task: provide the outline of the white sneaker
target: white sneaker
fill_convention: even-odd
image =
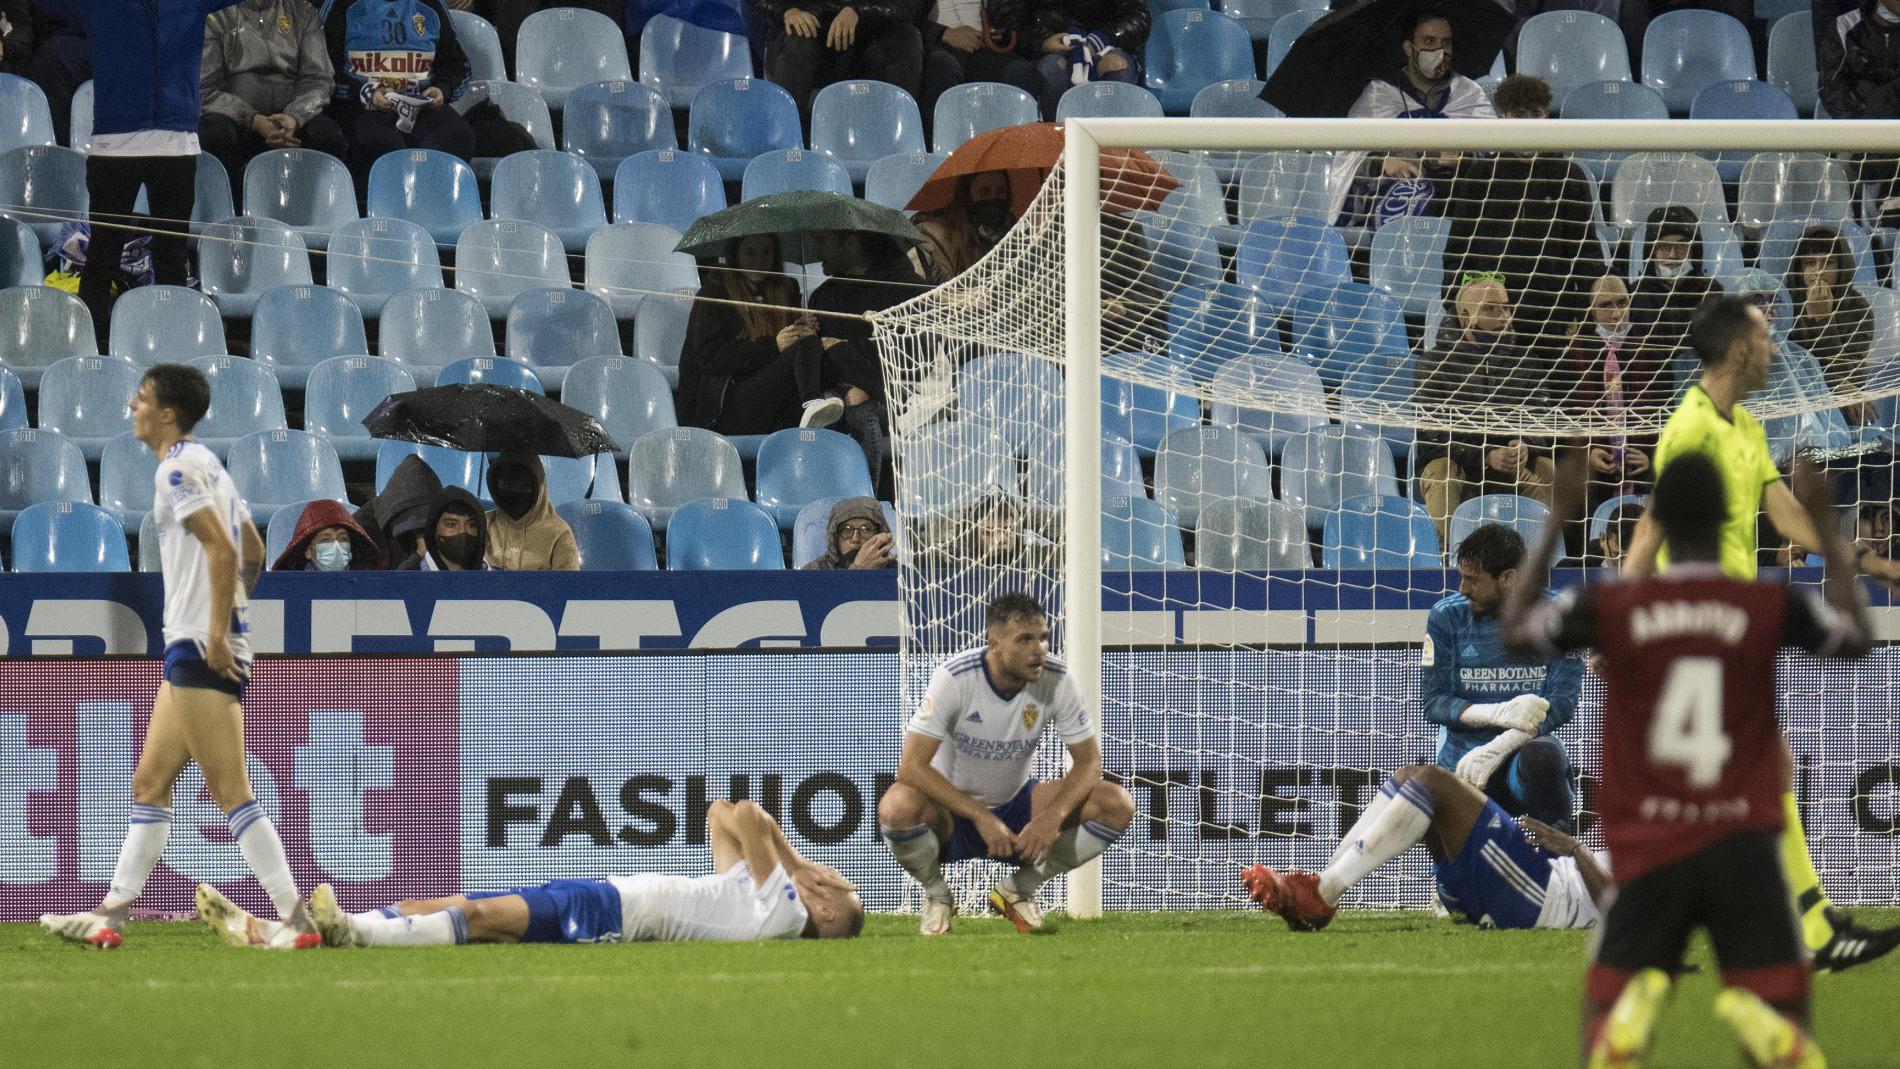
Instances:
[[[65,940],[101,949],[115,949],[123,944],[123,932],[109,918],[91,911],[62,915],[47,914],[40,916],[40,923],[45,930]]]
[[[919,928],[920,935],[927,937],[940,936],[949,933],[952,927],[951,920],[955,911],[953,901],[925,897]]]
[[[357,947],[361,943],[350,917],[338,904],[333,888],[328,883],[319,883],[312,889],[309,903],[310,913],[325,946],[334,947]]]
[[[998,881],[990,893],[989,902],[992,909],[1010,921],[1020,933],[1029,934],[1041,928],[1043,923],[1043,912],[1031,896],[1025,897],[1020,895],[1008,879]]]
[[[818,398],[805,403],[799,424],[801,428],[825,428],[835,423],[842,417],[845,407],[844,403],[840,398],[827,396]]]

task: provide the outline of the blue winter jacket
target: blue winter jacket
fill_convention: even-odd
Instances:
[[[156,130],[197,133],[200,112],[200,73],[206,17],[234,0],[33,0],[38,7],[71,20],[84,29],[91,51],[95,89],[94,134],[120,134]]]

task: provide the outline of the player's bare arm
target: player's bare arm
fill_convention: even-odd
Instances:
[[[943,740],[909,731],[905,737],[896,778],[897,782],[918,791],[943,810],[967,820],[978,829],[991,856],[1008,857],[1016,851],[1015,836],[989,808],[956,787],[931,764]]]
[[[1824,560],[1823,595],[1828,604],[1845,622],[1845,634],[1835,652],[1840,656],[1852,658],[1864,656],[1871,648],[1871,629],[1864,600],[1859,589],[1858,571],[1853,558],[1853,552],[1840,533],[1827,480],[1807,458],[1798,456],[1794,471],[1799,495],[1797,506],[1816,535],[1816,541]],[[1795,494],[1776,483],[1792,500]]]
[[[1553,507],[1534,547],[1524,565],[1525,573],[1508,591],[1501,615],[1501,635],[1506,648],[1519,656],[1528,656],[1538,648],[1531,632],[1535,607],[1540,603],[1549,582],[1550,563],[1559,547],[1565,528],[1582,520],[1587,482],[1587,450],[1576,447],[1565,447],[1560,452],[1554,487]],[[1653,567],[1654,555],[1651,551],[1649,558]]]
[[[242,522],[239,530],[241,535],[238,575],[248,597],[254,590],[265,563],[266,546],[253,522],[247,519]]]
[[[1041,862],[1068,820],[1081,809],[1091,794],[1102,781],[1101,751],[1098,739],[1092,737],[1066,747],[1071,758],[1071,767],[1057,783],[1054,799],[1031,819],[1015,839],[1016,852],[1026,862],[1033,864]]]
[[[1621,573],[1622,579],[1631,580],[1646,578],[1654,574],[1657,557],[1662,547],[1661,529],[1646,513],[1639,517],[1629,546],[1625,553]]]
[[[238,552],[229,533],[219,522],[212,509],[199,509],[184,520],[185,527],[204,546],[211,594],[207,641],[204,656],[205,664],[220,675],[235,681],[240,679],[228,640],[238,578]]]
[[[1554,855],[1572,858],[1576,862],[1579,874],[1591,898],[1600,908],[1605,905],[1604,896],[1611,884],[1610,875],[1598,862],[1594,854],[1581,846],[1576,838],[1532,817],[1522,816],[1517,818],[1529,838],[1534,844]]]

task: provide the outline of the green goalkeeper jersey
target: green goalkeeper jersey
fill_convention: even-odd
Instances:
[[[1659,476],[1673,458],[1688,452],[1701,452],[1715,462],[1725,482],[1728,514],[1721,531],[1720,562],[1723,573],[1744,582],[1755,579],[1757,571],[1757,527],[1764,491],[1781,477],[1771,457],[1762,425],[1738,402],[1731,408],[1732,418],[1725,418],[1699,385],[1691,386],[1661,433],[1654,459],[1655,473]],[[1658,570],[1668,569],[1666,550],[1658,554]]]

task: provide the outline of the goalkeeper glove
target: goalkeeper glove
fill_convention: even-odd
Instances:
[[[1459,716],[1461,724],[1468,727],[1492,727],[1534,733],[1545,717],[1549,707],[1548,700],[1534,694],[1522,694],[1504,702],[1488,704],[1473,704],[1466,707]]]
[[[1530,740],[1532,735],[1522,730],[1510,729],[1503,732],[1488,743],[1470,751],[1461,758],[1455,770],[1457,777],[1482,791],[1502,761]]]

